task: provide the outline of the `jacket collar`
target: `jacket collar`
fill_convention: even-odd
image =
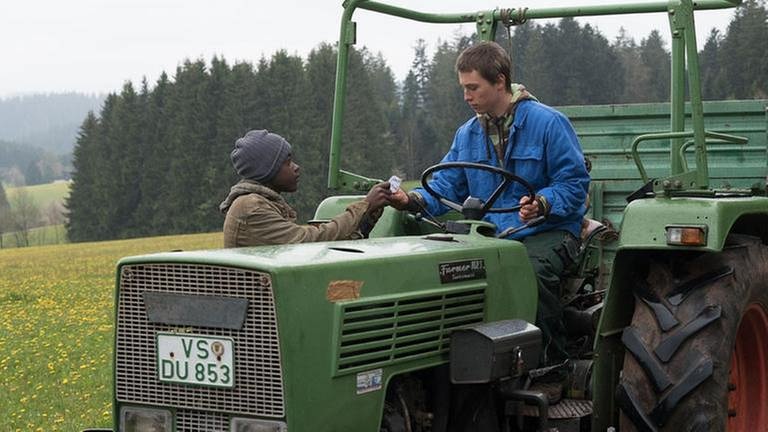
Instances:
[[[219,208],[222,213],[226,213],[236,198],[243,195],[254,194],[254,193],[262,196],[272,201],[283,203],[285,202],[284,198],[278,193],[271,189],[256,181],[247,179],[242,179],[233,186],[232,186],[228,195],[224,201],[220,204]]]
[[[520,100],[517,105],[513,122],[509,130],[511,135],[516,129],[523,128],[529,111],[531,106],[530,100]],[[480,116],[475,116],[471,121],[471,133],[476,134],[483,133],[484,129],[483,125],[483,121]]]

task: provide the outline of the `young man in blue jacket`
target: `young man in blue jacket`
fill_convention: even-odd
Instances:
[[[512,83],[510,78],[511,60],[502,47],[493,42],[482,42],[465,50],[457,59],[456,67],[465,100],[477,114],[457,129],[451,148],[441,162],[474,162],[500,167],[528,181],[536,191],[535,199],[531,200],[522,186],[516,183],[509,187],[495,203],[493,207],[510,207],[519,204],[523,205],[518,213],[488,213],[484,219],[495,224],[498,232],[524,224],[540,216],[545,216],[545,222],[508,236],[524,243],[539,280],[539,312],[536,320],[544,335],[544,363],[550,365],[566,360],[565,339],[560,301],[560,278],[565,268],[572,263],[579,246],[579,234],[590,180],[578,139],[568,119],[561,113],[539,102],[520,85]],[[469,196],[486,199],[500,183],[501,176],[486,171],[456,168],[436,172],[429,186],[450,200],[461,204]],[[394,207],[414,211],[425,209],[434,216],[449,210],[421,188],[407,194],[400,192],[392,197]]]

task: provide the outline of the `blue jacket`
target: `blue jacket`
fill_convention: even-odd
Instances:
[[[550,214],[546,222],[538,226],[520,231],[509,238],[521,239],[535,233],[554,230],[566,230],[578,237],[581,223],[586,209],[585,205],[590,181],[578,139],[568,119],[562,114],[552,108],[532,100],[522,100],[517,106],[513,123],[510,128],[503,168],[528,181],[539,194],[545,197],[551,206]],[[430,181],[430,186],[445,197],[460,204],[470,195],[485,201],[502,181],[501,175],[474,169],[462,169],[456,168],[437,172]],[[452,146],[441,162],[474,162],[499,166],[497,155],[480,121],[475,117],[463,124],[456,132]],[[493,207],[511,207],[518,204],[521,197],[527,194],[524,187],[518,183],[513,183],[497,200]],[[498,233],[509,227],[522,225],[517,213],[488,213],[483,219],[496,225]],[[428,211],[436,216],[445,213],[448,209],[422,188],[417,188],[417,192],[424,198]]]

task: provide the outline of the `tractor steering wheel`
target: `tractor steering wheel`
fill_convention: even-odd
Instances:
[[[461,213],[469,219],[480,219],[488,213],[509,213],[519,211],[521,207],[520,203],[512,207],[500,208],[493,207],[493,205],[505,190],[513,183],[520,183],[527,191],[529,197],[533,200],[536,192],[529,182],[522,178],[508,171],[491,165],[469,162],[449,162],[435,165],[426,169],[422,175],[421,181],[423,189],[433,196],[442,204],[452,209]],[[463,205],[450,200],[446,198],[431,188],[427,180],[433,173],[452,168],[474,169],[499,174],[503,177],[503,181],[493,192],[485,202],[471,196],[467,198]]]

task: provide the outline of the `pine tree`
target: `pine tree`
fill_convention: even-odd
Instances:
[[[522,83],[529,83],[529,78],[533,78],[527,74],[533,66],[532,62],[537,61],[530,50],[534,43],[534,39],[540,35],[540,28],[531,21],[528,21],[520,25],[516,26],[512,38],[510,55],[512,62],[512,69],[511,73],[513,82]]]
[[[624,83],[617,79],[606,79],[606,77],[622,77],[624,72],[618,57],[610,47],[608,40],[597,29],[586,23],[579,32],[580,46],[579,52],[583,55],[582,61],[578,63],[578,88],[579,95],[575,99],[575,103],[584,104],[597,104],[614,103],[619,99],[622,92]]]
[[[724,81],[728,87],[727,96],[737,98],[764,98],[768,96],[768,49],[768,13],[762,1],[747,0],[737,9],[734,17],[728,27],[726,35],[721,45],[720,56],[724,74]]]
[[[345,148],[342,158],[343,166],[352,171],[372,177],[387,179],[392,173],[394,145],[394,138],[387,128],[387,119],[382,102],[376,98],[370,55],[366,50],[350,50],[347,107],[345,115],[343,137]]]
[[[413,49],[414,51],[414,58],[411,67],[411,71],[414,75],[417,90],[417,105],[420,109],[424,107],[426,96],[426,89],[430,76],[430,63],[427,57],[426,52],[427,45],[424,39],[418,39]]]
[[[126,238],[137,229],[135,225],[142,222],[135,219],[134,213],[140,203],[141,197],[140,181],[142,174],[145,147],[143,140],[142,112],[145,108],[140,96],[135,90],[131,82],[126,82],[114,106],[113,115],[103,119],[104,132],[102,136],[107,156],[105,165],[109,171],[102,180],[106,187],[105,192],[108,198],[100,204],[106,216],[106,227],[112,238]]]
[[[230,187],[229,180],[230,164],[227,157],[232,148],[232,143],[236,137],[238,131],[229,128],[228,123],[222,123],[221,114],[225,109],[230,93],[228,89],[231,85],[231,69],[225,60],[214,57],[211,62],[209,81],[205,98],[206,108],[208,115],[206,119],[207,130],[205,141],[207,145],[203,147],[201,155],[203,166],[199,176],[200,188],[197,193],[197,203],[193,217],[197,224],[195,231],[208,231],[220,228],[222,222],[218,209],[220,203]],[[220,131],[219,126],[229,129]]]
[[[239,179],[231,164],[230,155],[235,141],[244,135],[250,130],[256,128],[258,123],[255,116],[256,108],[260,101],[255,86],[256,74],[251,64],[243,62],[232,65],[226,81],[223,106],[216,119],[216,136],[212,150],[211,160],[215,168],[215,178],[212,183],[217,188],[210,194],[208,207],[212,206],[211,225],[220,226],[223,220],[223,215],[219,215],[218,206],[228,193],[230,187]]]
[[[331,129],[337,49],[328,44],[322,44],[310,52],[307,60],[305,69],[307,84],[306,106],[307,110],[307,116],[304,123],[307,133],[301,153],[296,156],[301,167],[302,177],[308,180],[303,182],[300,187],[303,202],[298,208],[301,217],[309,219],[313,216],[313,212],[319,202],[328,195],[327,181],[328,169],[328,157],[331,139]]]
[[[557,25],[548,24],[543,27],[535,51],[535,61],[529,62],[535,69],[526,75],[535,77],[534,85],[530,86],[536,95],[541,101],[550,105],[601,103],[615,102],[622,93],[622,83],[620,79],[606,79],[606,77],[622,77],[623,73],[619,59],[604,36],[588,24],[582,27],[572,18],[563,18]]]
[[[612,48],[617,55],[622,65],[623,74],[620,79],[623,83],[623,90],[618,102],[627,103],[634,103],[646,101],[650,74],[648,69],[641,59],[640,53],[635,40],[628,35],[622,26],[612,46]]]
[[[388,130],[392,131],[396,126],[399,110],[398,90],[394,75],[391,69],[387,64],[382,54],[378,53],[377,55],[368,57],[367,67],[370,71],[375,97],[385,114],[388,124]],[[430,79],[427,76],[426,80]]]
[[[403,83],[402,94],[402,106],[400,116],[398,140],[400,144],[400,148],[398,152],[398,162],[397,169],[403,171],[405,179],[413,179],[418,178],[418,170],[421,166],[420,162],[423,151],[418,132],[418,128],[425,125],[419,123],[420,112],[419,105],[419,87],[417,77],[413,70],[410,70]]]
[[[177,68],[173,90],[168,102],[169,123],[167,133],[167,153],[166,157],[170,158],[167,178],[158,210],[159,220],[164,222],[162,231],[166,233],[182,233],[199,232],[203,230],[199,218],[202,209],[199,208],[204,181],[205,172],[208,168],[207,149],[210,143],[212,113],[208,111],[206,99],[208,95],[209,75],[205,62],[201,59],[194,62],[187,60],[183,65]]]
[[[429,81],[427,88],[427,98],[424,115],[427,127],[423,129],[421,139],[422,145],[419,150],[416,178],[420,177],[421,172],[429,166],[438,162],[447,152],[451,145],[455,131],[459,126],[475,115],[463,99],[463,91],[458,82],[455,64],[459,53],[471,44],[470,38],[457,38],[451,43],[446,42],[439,45],[432,59]]]
[[[142,97],[145,108],[142,113],[142,141],[145,145],[141,175],[139,179],[139,187],[141,199],[135,213],[135,220],[138,222],[128,236],[144,236],[164,234],[167,222],[163,219],[160,211],[168,179],[168,173],[170,165],[170,153],[168,149],[168,138],[169,116],[167,106],[173,85],[169,80],[167,74],[162,73],[151,92]]]
[[[513,81],[524,84],[529,91],[543,101],[552,104],[552,100],[548,98],[548,90],[551,86],[554,72],[551,68],[545,43],[544,27],[532,22],[528,22],[517,27],[513,39]],[[519,55],[523,59],[521,67],[516,66],[516,59]],[[550,23],[548,28],[555,28]]]
[[[275,53],[269,62],[263,61],[259,63],[255,86],[260,98],[260,102],[256,114],[259,124],[254,126],[259,129],[267,129],[284,137],[290,142],[296,141],[297,136],[302,132],[300,127],[303,111],[305,107],[304,98],[306,94],[306,84],[303,61],[300,57],[288,55],[286,51],[282,50]]]
[[[94,135],[94,154],[91,164],[92,176],[90,180],[92,187],[92,194],[89,199],[91,203],[95,208],[94,217],[90,224],[92,228],[89,239],[110,239],[115,238],[116,234],[111,223],[114,223],[116,210],[111,200],[114,193],[122,193],[114,188],[114,166],[116,162],[113,152],[115,147],[113,129],[119,126],[118,107],[121,98],[116,94],[110,94],[106,98],[100,114],[98,125],[98,133]]]
[[[256,117],[259,121],[254,125],[254,129],[265,129],[283,136],[292,146],[293,157],[301,167],[312,153],[311,146],[308,140],[307,131],[304,127],[304,123],[311,114],[307,101],[308,89],[304,62],[300,57],[289,55],[283,50],[275,53],[268,62],[264,60],[260,62],[255,81],[255,88],[260,97],[259,103],[256,109]],[[300,184],[298,192],[285,195],[286,200],[300,212],[299,218],[306,220],[312,218],[312,211],[317,203],[310,202],[304,191],[304,185]],[[309,181],[322,181],[323,177],[310,180],[304,175],[302,183]]]
[[[657,30],[653,30],[648,37],[642,40],[640,44],[640,57],[644,66],[649,72],[646,93],[648,95],[646,100],[650,102],[659,102],[669,100],[670,95],[671,65],[670,53],[666,50],[664,41],[660,34]]]
[[[97,170],[100,162],[98,155],[99,137],[99,122],[93,112],[89,112],[81,126],[73,153],[73,166],[72,181],[69,194],[65,202],[68,215],[66,226],[68,237],[72,242],[104,239],[97,227],[97,215],[100,210],[96,192],[96,181],[100,174]]]
[[[723,99],[726,94],[726,87],[723,81],[723,74],[722,63],[720,57],[721,46],[723,37],[717,28],[713,28],[708,37],[703,49],[700,53],[700,66],[701,76],[702,98],[712,100]]]
[[[556,28],[552,28],[548,33],[546,29],[544,34],[549,33],[549,38],[558,41],[557,45],[550,46],[548,50],[550,67],[554,78],[548,92],[551,96],[543,95],[545,103],[561,105],[580,104],[583,100],[582,86],[584,86],[583,67],[588,61],[581,35],[580,25],[573,18],[565,18],[560,21]],[[590,63],[589,68],[595,68]]]
[[[411,68],[402,86],[402,93],[398,116],[397,147],[394,155],[393,166],[395,173],[407,179],[416,179],[420,176],[425,160],[430,159],[430,148],[434,143],[434,135],[428,111],[431,102],[430,85],[433,81],[432,73],[433,68],[426,56],[426,43],[420,38],[414,48],[414,57]]]

